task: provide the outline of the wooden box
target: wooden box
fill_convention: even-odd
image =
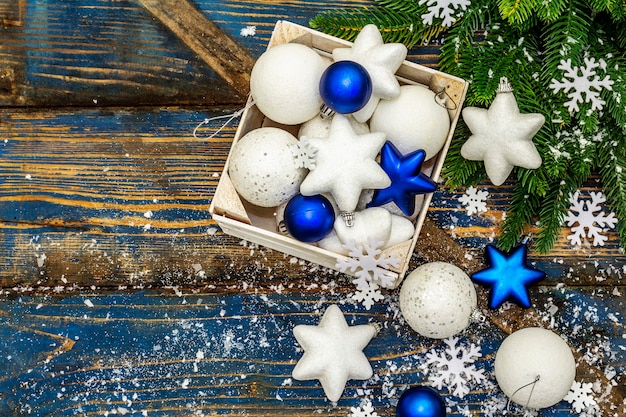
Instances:
[[[314,245],[301,242],[278,232],[275,219],[276,209],[265,209],[250,205],[239,197],[228,176],[228,159],[227,161],[210,207],[211,215],[225,233],[337,270],[336,263],[345,256],[321,248]],[[405,60],[396,74],[400,84],[420,84],[429,88],[434,92],[444,94],[452,104],[447,106],[451,122],[451,126],[445,143],[439,154],[425,162],[423,171],[437,181],[459,117],[467,89],[468,83],[464,80]],[[278,21],[274,29],[268,48],[281,44],[291,42],[299,43],[309,46],[325,57],[330,57],[333,50],[338,47],[349,47],[352,43],[285,21]],[[406,273],[411,256],[414,249],[433,194],[426,194],[412,219],[415,223],[415,233],[413,238],[390,248],[385,249],[383,253],[387,256],[395,255],[400,261],[399,266],[388,270],[386,275],[392,277],[397,287]],[[233,143],[250,131],[263,126],[278,126],[275,122],[268,119],[249,100],[249,105],[243,115],[235,135]],[[294,126],[283,126],[287,130],[294,133]]]

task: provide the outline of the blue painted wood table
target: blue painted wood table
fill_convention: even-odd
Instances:
[[[0,416],[206,416],[210,415],[393,416],[399,395],[410,386],[427,383],[436,371],[425,354],[444,356],[444,342],[419,336],[406,325],[399,310],[398,290],[385,292],[385,298],[367,309],[352,298],[355,289],[349,277],[224,234],[207,212],[237,127],[232,123],[210,139],[198,140],[191,133],[204,119],[226,115],[240,108],[245,100],[250,67],[265,48],[276,20],[283,19],[304,25],[316,14],[331,7],[353,7],[366,1],[197,1],[39,0],[1,0],[0,5],[0,260]],[[608,231],[606,246],[571,247],[565,228],[553,251],[544,256],[530,251],[531,264],[547,273],[547,279],[531,288],[532,308],[487,309],[485,288],[476,288],[487,320],[472,325],[455,341],[462,351],[474,343],[481,352],[462,364],[484,370],[483,381],[459,381],[470,393],[454,396],[452,380],[438,388],[453,416],[501,416],[507,403],[493,376],[494,354],[508,333],[534,325],[550,328],[568,341],[577,359],[577,382],[594,384],[585,399],[597,402],[594,415],[624,416],[626,338],[624,329],[626,260],[615,233]],[[292,333],[294,325],[318,323],[324,310],[332,303],[340,305],[350,325],[378,322],[382,331],[365,349],[375,374],[367,381],[351,381],[336,405],[327,401],[318,382],[293,380],[291,372],[302,352]],[[470,273],[482,268],[483,247],[497,237],[511,191],[510,182],[500,187],[478,186],[489,193],[486,212],[469,215],[458,200],[465,190],[438,189],[412,259],[412,268],[429,261],[450,261]],[[437,46],[411,49],[408,59],[432,67],[437,63]],[[584,415],[574,404],[564,401],[540,412],[542,416]],[[216,132],[223,120],[216,120],[201,128],[201,137]],[[598,183],[590,182],[583,193],[598,189]]]

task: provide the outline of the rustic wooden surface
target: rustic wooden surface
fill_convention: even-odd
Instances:
[[[0,333],[0,359],[0,416],[146,415],[155,416],[240,415],[346,416],[367,397],[381,417],[395,415],[395,401],[406,386],[424,383],[423,352],[441,347],[441,342],[416,336],[401,320],[395,291],[369,310],[351,301],[352,283],[344,276],[223,234],[207,212],[237,125],[228,126],[213,138],[199,141],[191,133],[204,119],[233,112],[242,106],[241,79],[225,79],[217,63],[206,58],[216,49],[240,48],[237,58],[247,63],[262,54],[276,20],[283,19],[306,25],[310,17],[330,7],[355,7],[364,1],[193,1],[186,10],[216,38],[215,48],[196,43],[203,31],[163,6],[173,2],[95,0],[63,1],[0,0],[0,221]],[[605,247],[570,248],[564,229],[555,249],[545,256],[530,252],[533,264],[547,273],[547,279],[531,290],[534,308],[489,312],[485,323],[473,325],[461,338],[481,345],[483,356],[477,363],[491,376],[492,389],[477,388],[461,401],[442,389],[454,416],[466,405],[474,416],[485,416],[485,404],[502,397],[493,378],[493,355],[509,332],[532,325],[548,326],[568,339],[577,357],[577,380],[598,383],[603,416],[621,416],[624,410],[626,341],[623,321],[626,259],[612,231]],[[297,324],[315,324],[329,303],[339,303],[351,324],[381,322],[384,328],[366,349],[376,375],[369,381],[352,381],[337,406],[326,401],[318,383],[294,381],[289,374],[301,354],[290,330]],[[468,216],[457,200],[463,190],[438,190],[411,264],[437,260],[452,262],[471,272],[482,267],[482,247],[496,238],[511,190],[510,185],[494,188],[480,185],[490,192],[487,214]],[[431,66],[436,65],[436,46],[412,49],[408,59]],[[573,416],[569,403],[563,402],[541,412],[546,416]],[[198,131],[202,138],[214,133],[222,122],[216,120]],[[239,31],[249,25],[256,25],[256,36],[242,37]],[[479,288],[482,307],[486,292]],[[599,187],[592,180],[586,191]]]

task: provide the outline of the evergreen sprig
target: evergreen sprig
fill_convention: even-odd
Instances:
[[[319,15],[311,21],[311,26],[335,36],[353,40],[365,24],[376,23],[387,42],[401,42],[410,47],[438,38],[445,39],[440,50],[439,69],[470,81],[465,106],[488,107],[494,99],[500,77],[506,76],[511,82],[521,113],[542,113],[547,121],[533,139],[543,160],[541,167],[535,170],[516,168],[514,190],[498,243],[500,249],[510,249],[518,243],[521,235],[535,228],[535,248],[541,252],[548,252],[559,237],[570,202],[570,196],[595,173],[600,174],[608,205],[618,219],[617,229],[622,245],[626,247],[626,92],[626,32],[622,29],[626,21],[626,0],[473,0],[465,10],[456,9],[456,20],[451,27],[444,27],[440,18],[430,25],[422,23],[422,16],[435,1],[399,0],[378,0],[376,6],[329,11]],[[582,68],[590,58],[601,64],[597,70],[602,77],[608,76],[614,84],[600,92],[605,108],[595,110],[590,101],[577,102],[578,110],[569,111],[565,104],[573,97],[567,92],[556,92],[549,86],[564,79],[563,63],[568,60],[573,68]],[[486,179],[482,162],[468,161],[461,156],[460,149],[471,133],[460,119],[442,172],[448,186],[459,187],[473,185]]]

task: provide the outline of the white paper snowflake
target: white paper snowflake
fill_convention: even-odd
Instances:
[[[466,189],[466,193],[457,199],[466,208],[468,216],[474,214],[487,211],[486,200],[489,195],[488,191],[475,189],[472,185]]]
[[[432,25],[434,18],[442,18],[442,26],[446,27],[450,27],[461,14],[459,14],[457,9],[465,10],[471,4],[471,0],[420,0],[419,5],[427,4],[429,12],[421,16],[424,25]]]
[[[250,25],[245,27],[240,30],[240,35],[243,37],[252,37],[256,35],[256,26]]]
[[[378,417],[377,413],[374,409],[370,401],[366,400],[358,407],[350,407],[350,413],[348,417]]]
[[[355,241],[350,240],[342,245],[345,249],[349,250],[348,257],[343,259],[338,259],[335,267],[342,272],[350,271],[358,278],[375,283],[384,288],[393,288],[396,278],[388,269],[391,267],[398,267],[400,260],[395,255],[387,256],[380,248],[385,244],[369,237],[368,244],[362,245],[357,245]]]
[[[604,230],[616,228],[617,219],[613,213],[606,215],[600,204],[607,200],[601,192],[590,192],[591,200],[579,200],[579,191],[576,191],[570,198],[571,205],[568,214],[565,218],[567,226],[571,228],[573,234],[566,236],[573,246],[581,246],[584,238],[593,238],[593,246],[604,246],[605,241],[609,238],[601,234]]]
[[[607,74],[602,80],[597,73],[598,68],[604,70],[606,66],[606,62],[601,59],[597,62],[594,57],[590,58],[584,57],[585,65],[580,67],[572,67],[571,59],[561,60],[558,68],[564,72],[562,80],[552,79],[549,88],[553,90],[555,94],[562,90],[571,99],[564,103],[570,113],[579,112],[579,103],[587,102],[591,102],[591,110],[602,110],[606,102],[599,96],[603,89],[612,90],[612,86],[613,82]]]
[[[380,286],[373,282],[367,281],[361,278],[359,278],[352,281],[357,287],[355,293],[352,294],[351,298],[356,301],[360,303],[368,310],[373,306],[375,302],[383,300],[384,298],[383,294],[380,291]]]
[[[306,137],[302,137],[297,143],[291,145],[291,151],[294,157],[295,164],[296,168],[314,169],[318,150],[316,147],[310,145],[310,143]]]
[[[459,337],[452,337],[442,340],[447,346],[443,352],[430,351],[426,355],[426,360],[425,365],[427,368],[429,382],[438,389],[442,389],[445,385],[449,392],[458,397],[462,398],[470,392],[469,384],[472,382],[479,383],[485,380],[484,370],[476,368],[474,364],[475,360],[481,357],[480,347],[471,343],[469,347],[457,344]]]
[[[597,404],[593,396],[593,383],[582,383],[575,380],[568,393],[563,399],[571,404],[572,404],[572,408],[578,413]]]

